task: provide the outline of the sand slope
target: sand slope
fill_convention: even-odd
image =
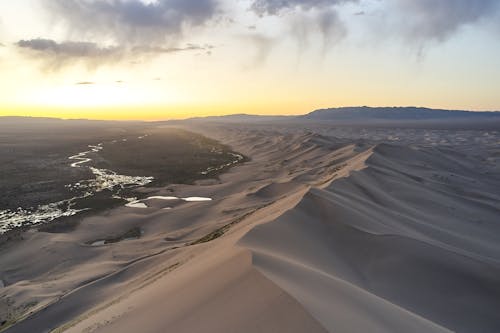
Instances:
[[[311,189],[296,207],[271,223],[255,227],[240,241],[240,245],[253,250],[253,264],[267,276],[301,302],[331,332],[439,332],[448,329],[460,332],[496,332],[500,324],[500,244],[497,237],[500,233],[498,197],[498,180],[490,178],[464,156],[456,156],[443,150],[433,149],[417,149],[379,144],[366,161],[366,168],[334,182],[325,189]]]

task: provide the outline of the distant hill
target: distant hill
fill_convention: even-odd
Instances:
[[[185,119],[162,121],[157,122],[160,123],[164,123],[164,122],[172,124],[178,123],[193,122],[208,122],[233,123],[256,122],[272,121],[279,120],[288,119],[292,119],[295,117],[287,116],[261,115],[243,114],[231,114],[229,115],[215,116],[197,117]]]
[[[500,119],[500,112],[480,112],[453,110],[446,110],[415,107],[346,107],[325,109],[317,110],[299,117],[303,119],[316,120],[331,120],[346,121],[369,120],[411,121],[418,120],[431,120],[476,119],[493,118]]]

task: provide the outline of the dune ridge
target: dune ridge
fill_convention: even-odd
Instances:
[[[329,331],[354,332],[364,331],[379,332],[444,332],[449,330],[460,332],[494,332],[499,323],[497,310],[500,306],[500,247],[498,243],[500,209],[497,207],[499,182],[463,155],[441,149],[415,148],[381,144],[374,147],[365,162],[365,167],[351,173],[349,177],[336,180],[324,188],[314,188],[308,191],[298,205],[271,223],[256,226],[238,244],[253,251],[253,264],[268,277],[302,303]],[[384,320],[373,319],[374,314],[379,314]]]

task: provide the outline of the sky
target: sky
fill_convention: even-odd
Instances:
[[[449,109],[500,110],[500,1],[493,0],[149,0],[18,0],[0,2],[0,115],[37,116],[69,118],[154,120],[240,113],[263,114],[302,114],[321,108],[347,106],[420,106]]]

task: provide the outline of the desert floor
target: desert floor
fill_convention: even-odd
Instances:
[[[0,314],[7,332],[386,332],[498,332],[500,328],[500,135],[498,131],[392,128],[329,127],[322,124],[240,124],[205,122],[176,124],[219,141],[251,159],[214,179],[206,179],[191,185],[170,185],[143,190],[149,196],[206,197],[213,201],[147,200],[148,208],[119,207],[85,217],[73,231],[52,233],[31,229],[24,232],[21,239],[4,244],[0,249]],[[91,246],[111,237],[121,240],[111,244]],[[140,230],[140,237],[122,237],[131,230]]]

